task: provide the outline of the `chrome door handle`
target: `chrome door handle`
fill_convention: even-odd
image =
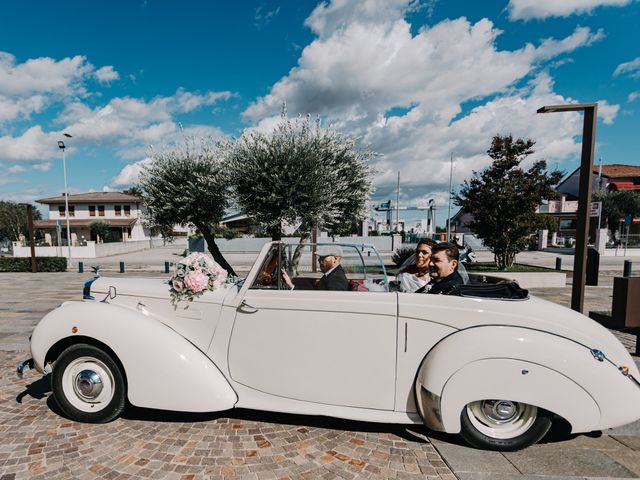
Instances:
[[[239,312],[251,314],[258,312],[258,309],[250,305],[244,300],[243,300],[237,310]]]

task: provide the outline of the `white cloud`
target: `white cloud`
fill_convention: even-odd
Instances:
[[[613,123],[620,109],[620,105],[616,104],[611,105],[605,100],[598,100],[598,118],[602,119],[603,123],[609,125]]]
[[[417,8],[418,0],[361,0],[357,1],[347,0],[334,0],[330,2],[322,2],[316,7],[305,21],[305,25],[320,37],[329,36],[337,30],[345,27],[355,22],[377,24],[384,22],[402,19],[407,11],[413,8]]]
[[[316,8],[306,22],[318,36],[302,53],[295,68],[273,85],[269,93],[253,102],[243,113],[256,129],[269,130],[277,122],[282,102],[286,101],[290,116],[309,113],[322,115],[324,124],[359,137],[361,146],[383,154],[374,161],[378,173],[376,198],[386,198],[395,187],[397,172],[401,170],[403,189],[413,199],[442,196],[448,187],[450,153],[456,156],[455,184],[490,164],[486,151],[494,134],[511,134],[517,137],[530,137],[537,141],[536,157],[562,162],[578,156],[582,121],[579,114],[537,115],[536,110],[544,105],[578,101],[554,93],[552,79],[545,68],[559,56],[590,45],[603,38],[604,33],[580,26],[565,38],[543,40],[537,45],[527,44],[516,50],[498,50],[496,39],[502,33],[486,18],[473,24],[464,18],[445,20],[414,33],[403,15],[416,5],[407,1],[356,1],[339,0]],[[620,107],[601,101],[601,119],[612,122]],[[485,101],[469,111],[466,104]]]
[[[51,166],[51,162],[41,162],[43,163],[39,163],[32,165],[32,168],[37,171],[44,172],[46,172],[50,170]]]
[[[41,127],[38,125],[29,128],[21,135],[17,137],[6,135],[0,137],[0,161],[41,161],[53,158],[59,155],[56,142],[59,140],[59,134],[55,132],[44,132]]]
[[[212,92],[208,92],[204,94],[200,94],[199,92],[192,93],[179,88],[173,98],[175,106],[171,106],[173,110],[184,113],[189,112],[204,106],[208,106],[212,105],[220,100],[227,100],[236,95],[230,91]]]
[[[260,98],[246,109],[243,116],[255,121],[278,112],[281,104],[286,100],[290,112],[317,113],[349,123],[370,123],[389,109],[417,104],[421,106],[415,114],[453,116],[457,114],[462,102],[502,91],[527,75],[541,61],[591,43],[601,37],[601,33],[593,33],[587,28],[578,28],[571,36],[558,41],[548,38],[537,48],[530,44],[517,51],[498,51],[494,42],[500,33],[486,18],[472,25],[464,18],[455,20],[446,20],[413,36],[409,24],[402,20],[389,23],[363,25],[357,22],[326,37],[317,39],[304,49],[296,67],[274,85],[268,95]]]
[[[25,97],[37,93],[61,94],[68,95],[82,90],[81,81],[93,71],[93,67],[84,56],[77,56],[56,61],[51,58],[45,57],[30,59],[22,63],[17,63],[14,56],[6,52],[0,52],[0,94],[7,96],[20,96]]]
[[[96,70],[94,74],[97,80],[101,83],[109,83],[116,80],[120,79],[119,72],[115,71],[113,66],[105,66]]]
[[[149,158],[144,158],[144,159],[134,163],[125,166],[116,177],[114,177],[110,185],[115,188],[127,186],[137,183],[140,174],[144,166],[149,164],[152,160]]]
[[[640,91],[636,91],[632,92],[628,95],[627,102],[632,103],[630,102],[634,102],[636,99],[640,98]]]
[[[73,134],[73,140],[69,143],[70,148],[86,145],[113,145],[121,158],[129,159],[142,157],[150,145],[178,141],[182,134],[173,117],[232,98],[235,94],[227,91],[217,92],[190,92],[179,88],[174,95],[166,97],[159,96],[147,101],[143,99],[126,97],[115,97],[106,104],[92,108],[79,100],[68,102],[56,121],[64,127],[64,131]],[[55,158],[59,155],[56,144],[61,132],[45,132],[39,124],[31,127],[19,136],[4,135],[0,137],[0,161],[23,161],[40,162]],[[202,136],[219,137],[222,133],[219,128],[197,125],[185,127],[184,133],[197,137]],[[35,100],[29,110],[38,111],[42,107]],[[2,118],[3,99],[0,95],[0,121]],[[5,112],[10,110],[8,105]]]
[[[88,95],[84,82],[92,76],[103,82],[115,79],[118,75],[110,65],[96,70],[87,60],[84,56],[67,57],[60,60],[44,57],[29,59],[21,63],[17,61],[15,56],[6,52],[0,52],[0,126],[8,121],[29,119],[30,115],[34,113],[39,113],[57,102],[62,102],[71,97],[84,97]]]
[[[0,125],[1,123],[16,119],[28,119],[31,114],[41,112],[48,104],[47,98],[43,95],[35,95],[25,98],[13,98],[2,95],[0,95]]]
[[[515,20],[543,19],[550,17],[566,17],[574,14],[589,13],[593,10],[599,7],[610,6],[615,6],[619,7],[627,5],[634,0],[510,0],[508,7],[509,15],[510,19]]]
[[[538,60],[543,60],[552,58],[566,52],[570,52],[580,47],[589,46],[605,37],[604,32],[601,28],[595,33],[586,27],[577,27],[573,34],[559,41],[552,39],[546,39],[542,41],[540,45],[536,50],[535,58]]]
[[[120,146],[120,156],[127,159],[138,158],[143,155],[150,144],[171,141],[180,135],[178,126],[174,120],[174,115],[189,112],[231,98],[234,94],[230,92],[217,92],[193,93],[178,88],[175,95],[168,97],[156,97],[149,101],[136,98],[114,98],[106,105],[92,109],[80,102],[69,104],[60,116],[59,121],[67,123],[66,130],[73,133],[77,143],[109,143]],[[209,133],[219,137],[220,130],[211,127]],[[202,127],[192,127],[197,129]]]
[[[640,57],[638,57],[633,60],[621,64],[617,66],[614,72],[613,76],[618,76],[624,74],[628,74],[632,78],[640,78]]]
[[[280,11],[280,7],[278,7],[273,10],[269,10],[265,11],[263,6],[260,6],[255,9],[254,20],[254,24],[257,28],[261,28],[269,23],[278,15]]]
[[[8,172],[12,174],[16,174],[21,173],[25,171],[25,168],[19,165],[15,165],[7,169]]]

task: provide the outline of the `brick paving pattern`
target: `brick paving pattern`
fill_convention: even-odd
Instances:
[[[57,407],[48,390],[47,379],[32,371],[23,381],[16,377],[13,369],[26,353],[2,351],[0,357],[0,479],[79,479],[100,478],[111,479],[144,478],[189,479],[212,478],[267,479],[286,478],[293,479],[340,478],[455,479],[453,474],[424,434],[426,430],[419,426],[410,428],[308,417],[291,416],[239,410],[226,412],[220,417],[210,414],[194,420],[194,415],[134,409],[110,424],[95,425],[72,422],[57,414]],[[339,428],[342,422],[347,428]]]
[[[23,381],[14,376],[16,363],[27,358],[28,335],[42,316],[63,301],[79,298],[82,282],[91,275],[68,273],[57,274],[0,274],[0,444],[0,480],[35,479],[124,479],[131,478],[206,479],[230,478],[264,479],[367,478],[426,479],[431,478],[456,479],[448,465],[454,466],[460,478],[467,478],[467,468],[445,463],[441,455],[456,459],[449,449],[462,458],[487,457],[485,464],[476,459],[470,471],[487,473],[486,478],[495,478],[495,452],[481,452],[457,445],[457,437],[437,435],[433,444],[426,436],[427,430],[420,426],[384,425],[333,419],[236,410],[200,416],[129,408],[123,417],[105,426],[75,423],[61,416],[48,388],[48,380],[31,371]],[[609,287],[587,288],[587,302],[591,308],[601,308],[610,302],[611,291]],[[562,304],[568,304],[571,290],[567,289],[536,289],[535,294]],[[630,351],[635,347],[635,337],[617,332],[618,337]],[[588,436],[539,447],[557,449],[588,438]],[[134,276],[158,276],[159,273],[134,272]],[[519,476],[514,466],[508,477]],[[526,452],[537,452],[533,447]]]

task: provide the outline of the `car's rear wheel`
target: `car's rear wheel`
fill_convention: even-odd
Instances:
[[[462,437],[471,445],[482,449],[506,451],[518,450],[534,444],[544,437],[552,424],[552,413],[532,405],[505,400],[482,400],[470,403],[464,407],[461,415]]]
[[[126,390],[123,375],[113,358],[101,349],[87,344],[78,344],[69,347],[60,354],[53,367],[52,378],[52,388],[54,396],[61,410],[70,418],[77,421],[91,423],[105,423],[115,419],[121,414],[125,406]]]

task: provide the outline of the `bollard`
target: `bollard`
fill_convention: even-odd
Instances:
[[[84,269],[83,268],[83,262],[79,262],[78,265],[78,273],[83,273]]]
[[[624,262],[623,273],[623,277],[629,277],[631,276],[632,266],[632,262],[628,260],[625,260]]]
[[[555,269],[558,270],[562,270],[562,258],[560,257],[556,257]]]
[[[124,273],[125,271],[125,265],[123,261],[121,261],[119,265],[120,267],[120,273]]]
[[[168,273],[170,272],[169,267],[170,267],[170,263],[167,261],[165,261],[165,269],[164,273]]]

